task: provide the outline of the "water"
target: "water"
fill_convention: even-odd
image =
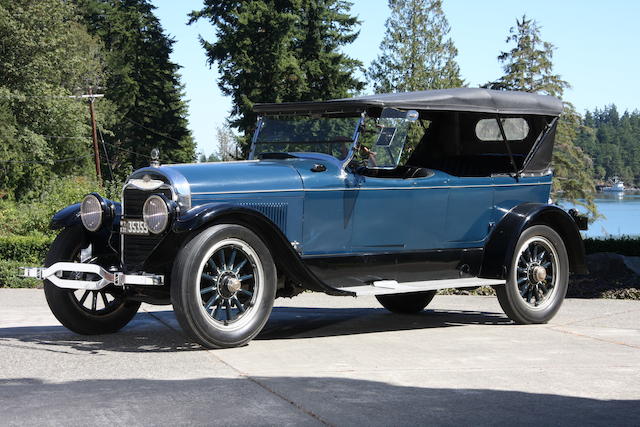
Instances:
[[[589,225],[589,230],[582,232],[585,237],[601,237],[627,235],[634,236],[640,235],[640,192],[625,192],[623,193],[597,193],[596,202],[600,214],[604,216],[593,223]],[[572,206],[566,203],[560,205],[567,209]],[[576,207],[580,211],[584,211],[584,208]]]

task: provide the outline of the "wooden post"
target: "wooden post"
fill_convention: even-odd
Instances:
[[[95,97],[91,96],[88,99],[89,103],[89,107],[91,120],[92,132],[93,146],[95,163],[96,175],[99,184],[102,184],[99,149],[97,135],[97,130],[93,102],[94,104]],[[89,95],[93,95],[92,93],[92,89],[89,90]]]

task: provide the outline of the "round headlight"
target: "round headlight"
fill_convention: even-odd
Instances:
[[[155,234],[158,234],[164,231],[167,227],[169,220],[169,207],[163,198],[156,195],[151,195],[145,202],[143,208],[143,219],[145,224],[150,231]]]
[[[88,194],[83,200],[81,204],[80,211],[81,221],[86,229],[93,232],[98,230],[102,224],[103,220],[103,207],[100,199],[95,194]]]

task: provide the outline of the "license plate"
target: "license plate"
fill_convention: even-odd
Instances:
[[[120,223],[120,230],[121,234],[136,235],[148,235],[149,231],[147,227],[142,220],[132,220],[122,219]]]

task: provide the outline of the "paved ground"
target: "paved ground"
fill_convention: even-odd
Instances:
[[[171,309],[145,306],[131,324],[116,335],[87,337],[75,335],[58,325],[46,306],[41,290],[0,290],[0,425],[173,425],[177,424],[256,425],[400,425],[433,424],[456,425],[640,425],[640,302],[601,300],[568,300],[551,324],[540,326],[516,326],[509,323],[493,297],[438,296],[422,315],[396,316],[381,309],[373,298],[344,298],[305,294],[291,300],[278,300],[271,319],[263,333],[245,348],[205,351],[184,341]]]

